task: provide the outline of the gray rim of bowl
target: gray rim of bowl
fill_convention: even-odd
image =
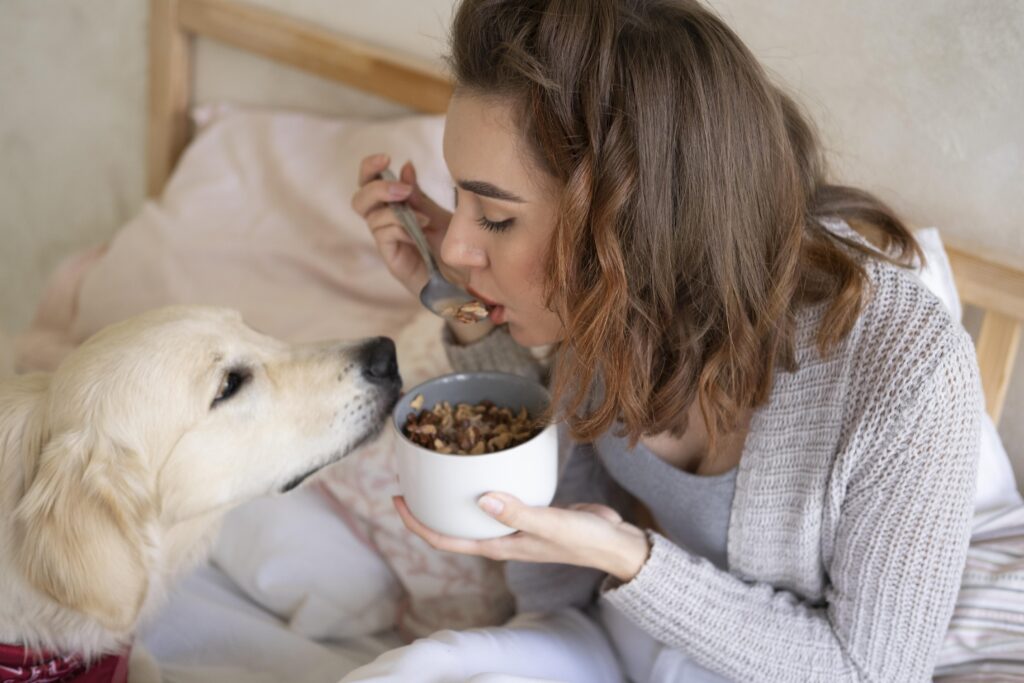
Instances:
[[[504,381],[508,380],[535,388],[540,390],[546,401],[550,402],[550,393],[544,385],[536,381],[511,373],[496,371],[474,371],[450,373],[431,378],[412,387],[404,393],[399,403],[407,396],[414,396],[423,387],[445,381],[456,381],[463,378],[492,378]],[[388,419],[398,436],[406,443],[416,448],[440,457],[463,458],[471,457],[476,458],[489,456],[504,453],[529,443],[538,437],[544,431],[552,425],[552,422],[546,425],[529,439],[513,447],[494,452],[475,455],[465,454],[446,454],[422,446],[410,440],[403,432],[401,427],[398,423],[396,411],[398,403]]]

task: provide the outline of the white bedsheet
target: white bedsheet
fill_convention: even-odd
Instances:
[[[352,639],[335,643],[315,641],[291,631],[285,622],[255,605],[218,569],[210,564],[204,564],[182,581],[158,619],[140,633],[139,640],[159,663],[165,683],[278,683],[285,680],[294,683],[334,683],[351,670],[370,661],[382,652],[402,644],[397,635],[389,633]]]

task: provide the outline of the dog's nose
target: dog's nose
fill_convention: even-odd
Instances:
[[[381,384],[392,383],[399,379],[399,375],[394,342],[388,337],[377,337],[364,345],[360,351],[360,361],[362,365],[362,374],[369,381]]]

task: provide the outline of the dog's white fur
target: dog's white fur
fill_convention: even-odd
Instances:
[[[204,557],[224,512],[258,495],[281,490],[296,479],[334,461],[377,432],[398,396],[399,385],[369,382],[363,372],[362,343],[292,347],[246,328],[237,312],[224,309],[175,307],[152,312],[103,330],[68,357],[53,374],[35,374],[0,382],[0,642],[93,656],[116,650],[131,638],[138,622],[160,605],[175,578]],[[233,396],[213,404],[227,373],[235,371],[252,375]]]

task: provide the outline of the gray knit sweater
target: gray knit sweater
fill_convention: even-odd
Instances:
[[[737,681],[927,681],[954,606],[969,539],[982,403],[973,344],[962,328],[910,272],[871,259],[864,263],[873,284],[870,297],[852,332],[828,358],[819,357],[813,341],[825,307],[807,307],[797,319],[797,372],[777,372],[769,401],[753,414],[739,467],[728,532],[728,570],[722,570],[651,531],[651,554],[639,574],[619,587],[590,569],[546,564],[509,564],[508,578],[521,610],[548,609],[600,599],[609,601],[659,641],[677,648],[707,668]],[[499,328],[477,343],[460,348],[446,335],[448,356],[456,370],[497,369],[540,376],[534,357]],[[629,503],[614,481],[571,445],[556,502],[607,501],[625,512]]]

